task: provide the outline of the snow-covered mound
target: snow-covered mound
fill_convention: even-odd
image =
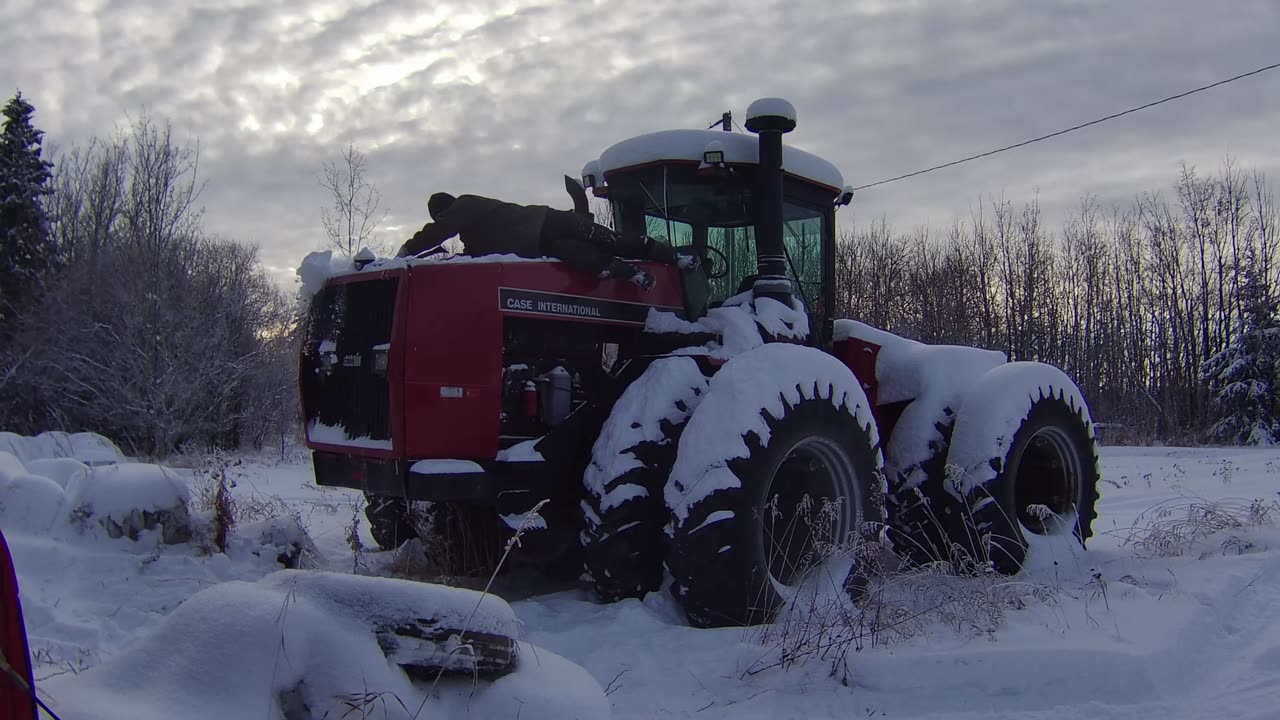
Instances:
[[[54,709],[64,718],[130,719],[317,718],[364,717],[389,718],[436,717],[608,718],[611,710],[601,688],[583,669],[547,651],[523,644],[516,672],[495,682],[479,681],[473,692],[473,678],[443,680],[429,697],[427,684],[417,685],[383,653],[375,634],[377,623],[395,615],[407,618],[444,615],[492,629],[514,629],[514,617],[505,602],[491,596],[477,603],[478,593],[390,579],[283,571],[256,583],[237,581],[219,584],[191,597],[157,625],[153,631],[107,661],[80,674],[57,677],[44,683],[42,693],[56,699]]]
[[[6,451],[0,451],[0,527],[9,532],[17,531],[35,533],[47,532],[55,521],[62,507],[64,496],[62,489],[56,481],[29,472],[18,458]]]
[[[116,445],[109,439],[99,434],[89,432],[69,433],[58,431],[49,431],[30,438],[10,432],[0,432],[0,450],[11,453],[24,463],[42,459],[63,458],[72,458],[88,465],[100,465],[124,462],[126,458]]]
[[[166,542],[181,542],[190,535],[190,521],[187,509],[190,490],[174,471],[160,466],[140,463],[124,463],[96,468],[71,477],[66,488],[66,507],[71,519],[82,526],[100,526],[112,537],[127,536],[135,540],[141,531],[163,526],[163,536]]]
[[[72,477],[87,472],[90,468],[85,463],[73,458],[46,458],[28,461],[26,465],[28,472],[45,477],[57,483],[60,487],[65,488]]]

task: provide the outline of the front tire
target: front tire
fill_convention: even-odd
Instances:
[[[445,578],[480,577],[489,575],[497,568],[506,540],[511,534],[502,524],[491,505],[456,502],[438,502],[418,501],[413,504],[409,516],[423,545],[426,558]]]
[[[824,390],[810,384],[808,394],[794,404],[786,402],[779,417],[760,410],[769,430],[766,438],[752,431],[742,437],[749,454],[726,461],[727,469],[737,481],[736,486],[718,489],[689,503],[673,521],[667,566],[673,578],[672,590],[694,626],[706,627],[769,623],[790,592],[802,583],[807,570],[823,559],[830,544],[846,547],[856,542],[865,522],[884,523],[882,461],[873,424],[860,425],[853,408],[843,403],[855,400],[846,393],[839,407],[830,400],[835,391],[829,384]]]
[[[399,497],[366,494],[366,505],[364,511],[370,526],[371,535],[382,550],[394,550],[417,535],[407,516],[408,510],[407,501]]]
[[[657,359],[620,395],[593,448],[592,461],[584,474],[585,496],[581,503],[584,525],[579,537],[583,553],[583,574],[596,596],[604,602],[641,597],[661,586],[666,544],[663,529],[668,519],[662,493],[676,455],[679,439],[689,418],[706,391],[707,381],[695,361],[687,356]]]

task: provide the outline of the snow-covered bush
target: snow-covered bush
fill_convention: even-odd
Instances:
[[[6,451],[0,451],[0,528],[10,531],[41,533],[48,531],[53,524],[63,504],[64,496],[62,489],[55,481],[29,472],[18,458]]]
[[[70,520],[81,528],[100,527],[112,538],[126,537],[136,540],[143,531],[161,528],[163,542],[172,544],[186,541],[191,536],[191,523],[188,511],[188,489],[172,471],[159,466],[140,463],[125,463],[95,468],[71,478],[66,489],[66,505]]]
[[[322,557],[313,540],[296,516],[269,518],[245,525],[239,528],[238,535],[253,544],[255,554],[262,555],[275,554],[275,559],[284,567],[290,569],[314,569]]]

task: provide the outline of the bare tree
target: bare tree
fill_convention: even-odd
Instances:
[[[376,239],[376,229],[387,213],[379,210],[381,197],[377,187],[367,179],[366,156],[349,143],[338,162],[328,161],[323,164],[319,185],[329,192],[332,206],[322,209],[322,223],[330,244],[349,257],[366,247],[380,255],[387,251]]]

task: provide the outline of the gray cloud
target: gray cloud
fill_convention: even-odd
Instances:
[[[37,106],[37,123],[62,147],[105,133],[144,107],[202,145],[209,229],[262,246],[262,258],[285,281],[304,253],[320,245],[319,209],[325,201],[314,176],[349,141],[363,149],[389,212],[383,232],[397,241],[425,219],[425,197],[435,190],[469,191],[566,206],[558,175],[573,173],[617,139],[665,127],[704,127],[727,108],[740,115],[754,97],[782,94],[800,110],[800,127],[789,141],[831,159],[854,185],[876,180],[1041,134],[1274,61],[1273,29],[1280,26],[1280,6],[1266,0],[1219,5],[1183,0],[1044,2],[858,1],[831,3],[814,0],[729,4],[698,0],[654,0],[644,3],[502,1],[416,3],[406,0],[163,3],[145,0],[11,0],[0,13],[0,47],[6,48],[8,79]],[[846,219],[885,216],[901,227],[965,217],[983,193],[1002,193],[1017,202],[1038,196],[1052,221],[1088,192],[1118,203],[1170,184],[1182,160],[1212,171],[1230,153],[1241,167],[1280,172],[1280,149],[1270,142],[1280,109],[1280,73],[1259,77],[1032,147],[860,193]]]

